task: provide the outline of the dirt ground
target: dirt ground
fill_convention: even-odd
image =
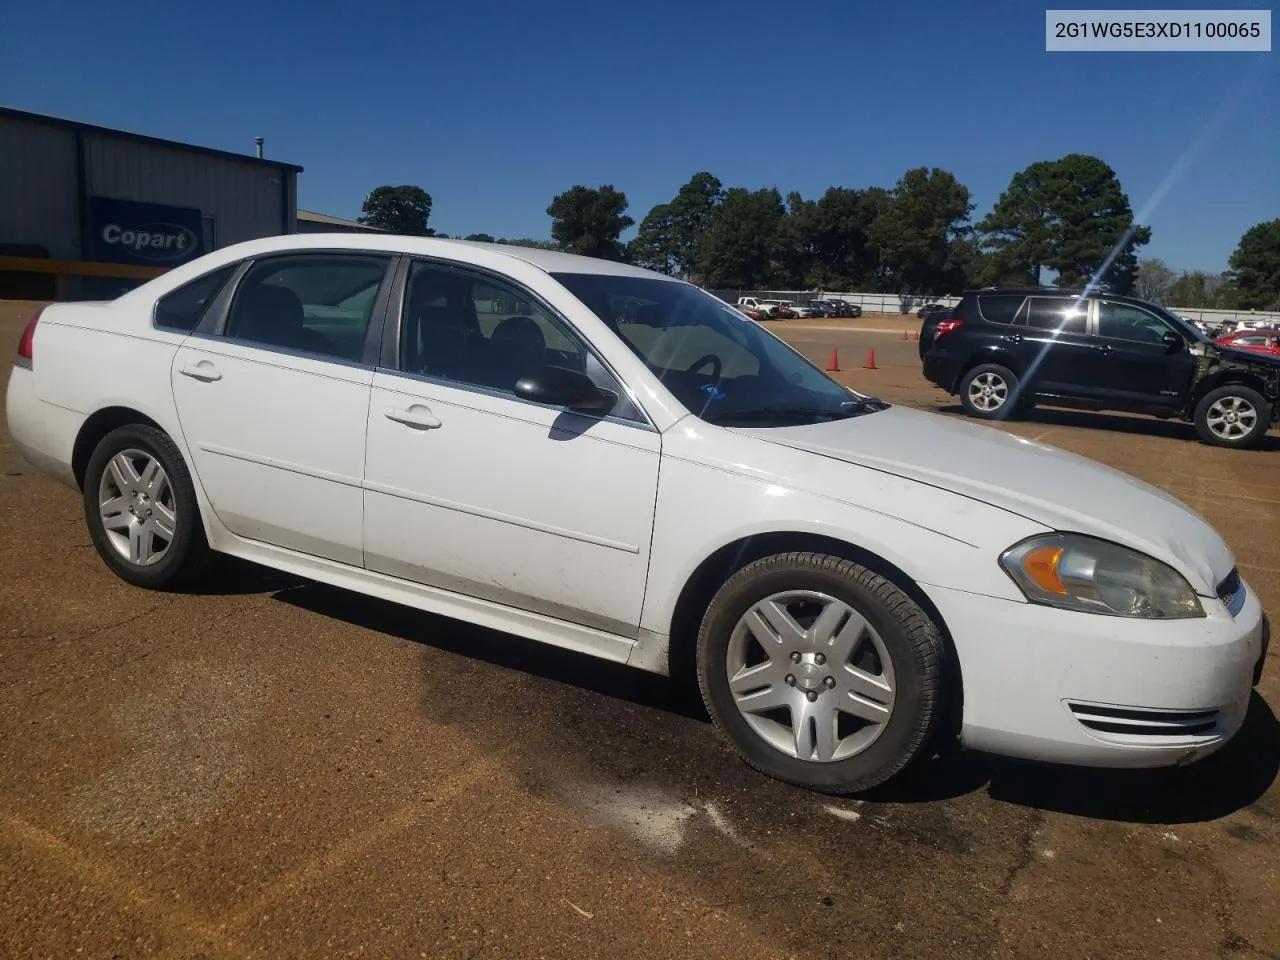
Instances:
[[[897,783],[854,801],[825,799],[754,775],[720,742],[695,700],[673,682],[246,566],[229,564],[198,592],[170,595],[134,590],[111,575],[90,547],[77,494],[36,473],[0,434],[0,958],[479,958],[787,958],[1280,958],[1280,722],[1280,672],[1273,652],[1243,733],[1222,753],[1188,769],[1135,773],[1066,769],[967,755],[929,760]],[[1111,463],[1173,492],[1220,528],[1269,609],[1280,607],[1280,441],[1252,453],[1205,448],[1185,424],[1044,410],[1008,429]],[[843,380],[893,402],[954,414],[954,405],[920,378],[913,319],[866,317],[853,321],[782,321],[768,326],[825,366],[836,349]],[[0,353],[12,350],[30,305],[0,305]]]

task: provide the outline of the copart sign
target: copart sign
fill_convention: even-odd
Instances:
[[[89,205],[89,255],[93,260],[156,266],[175,266],[204,254],[202,217],[200,209],[176,207],[100,197],[91,197]]]

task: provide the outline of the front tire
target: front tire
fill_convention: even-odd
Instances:
[[[936,625],[922,609],[892,582],[849,560],[815,553],[790,553],[760,559],[737,572],[718,590],[703,619],[697,643],[698,679],[704,702],[717,727],[748,765],[771,777],[820,792],[840,795],[864,791],[885,782],[907,766],[930,737],[943,711],[946,648]]]
[[[980,364],[967,372],[961,381],[959,392],[961,404],[967,414],[972,417],[987,420],[1005,420],[1014,415],[1021,399],[1018,377],[1009,369],[997,364]]]
[[[1240,384],[1230,384],[1211,391],[1202,398],[1195,408],[1194,421],[1197,433],[1202,441],[1212,445],[1237,448],[1255,447],[1259,444],[1270,426],[1272,411],[1270,404],[1255,390]]]
[[[91,539],[100,557],[117,576],[134,585],[151,589],[170,589],[190,580],[205,568],[210,555],[190,474],[175,444],[165,433],[146,424],[131,424],[114,429],[101,440],[88,461],[83,487],[85,516]]]

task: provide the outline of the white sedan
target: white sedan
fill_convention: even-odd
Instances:
[[[890,405],[843,388],[759,325],[690,284],[629,266],[532,249],[396,236],[304,235],[257,240],[210,253],[107,303],[49,305],[23,334],[7,394],[8,427],[24,457],[82,493],[87,528],[105,565],[136,586],[165,590],[196,577],[211,553],[226,553],[305,577],[665,675],[695,671],[711,718],[745,760],[768,775],[830,793],[861,791],[893,776],[939,736],[1000,754],[1088,765],[1136,767],[1186,763],[1222,747],[1240,728],[1267,642],[1267,619],[1219,534],[1175,499],[1110,468],[992,428]]]

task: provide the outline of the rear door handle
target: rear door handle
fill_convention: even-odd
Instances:
[[[219,381],[223,377],[209,360],[202,360],[197,363],[184,365],[179,371],[184,375],[205,382]]]
[[[419,429],[434,429],[442,426],[442,421],[433,415],[427,406],[420,404],[414,404],[407,408],[398,408],[390,407],[385,409],[384,414],[388,419]]]

